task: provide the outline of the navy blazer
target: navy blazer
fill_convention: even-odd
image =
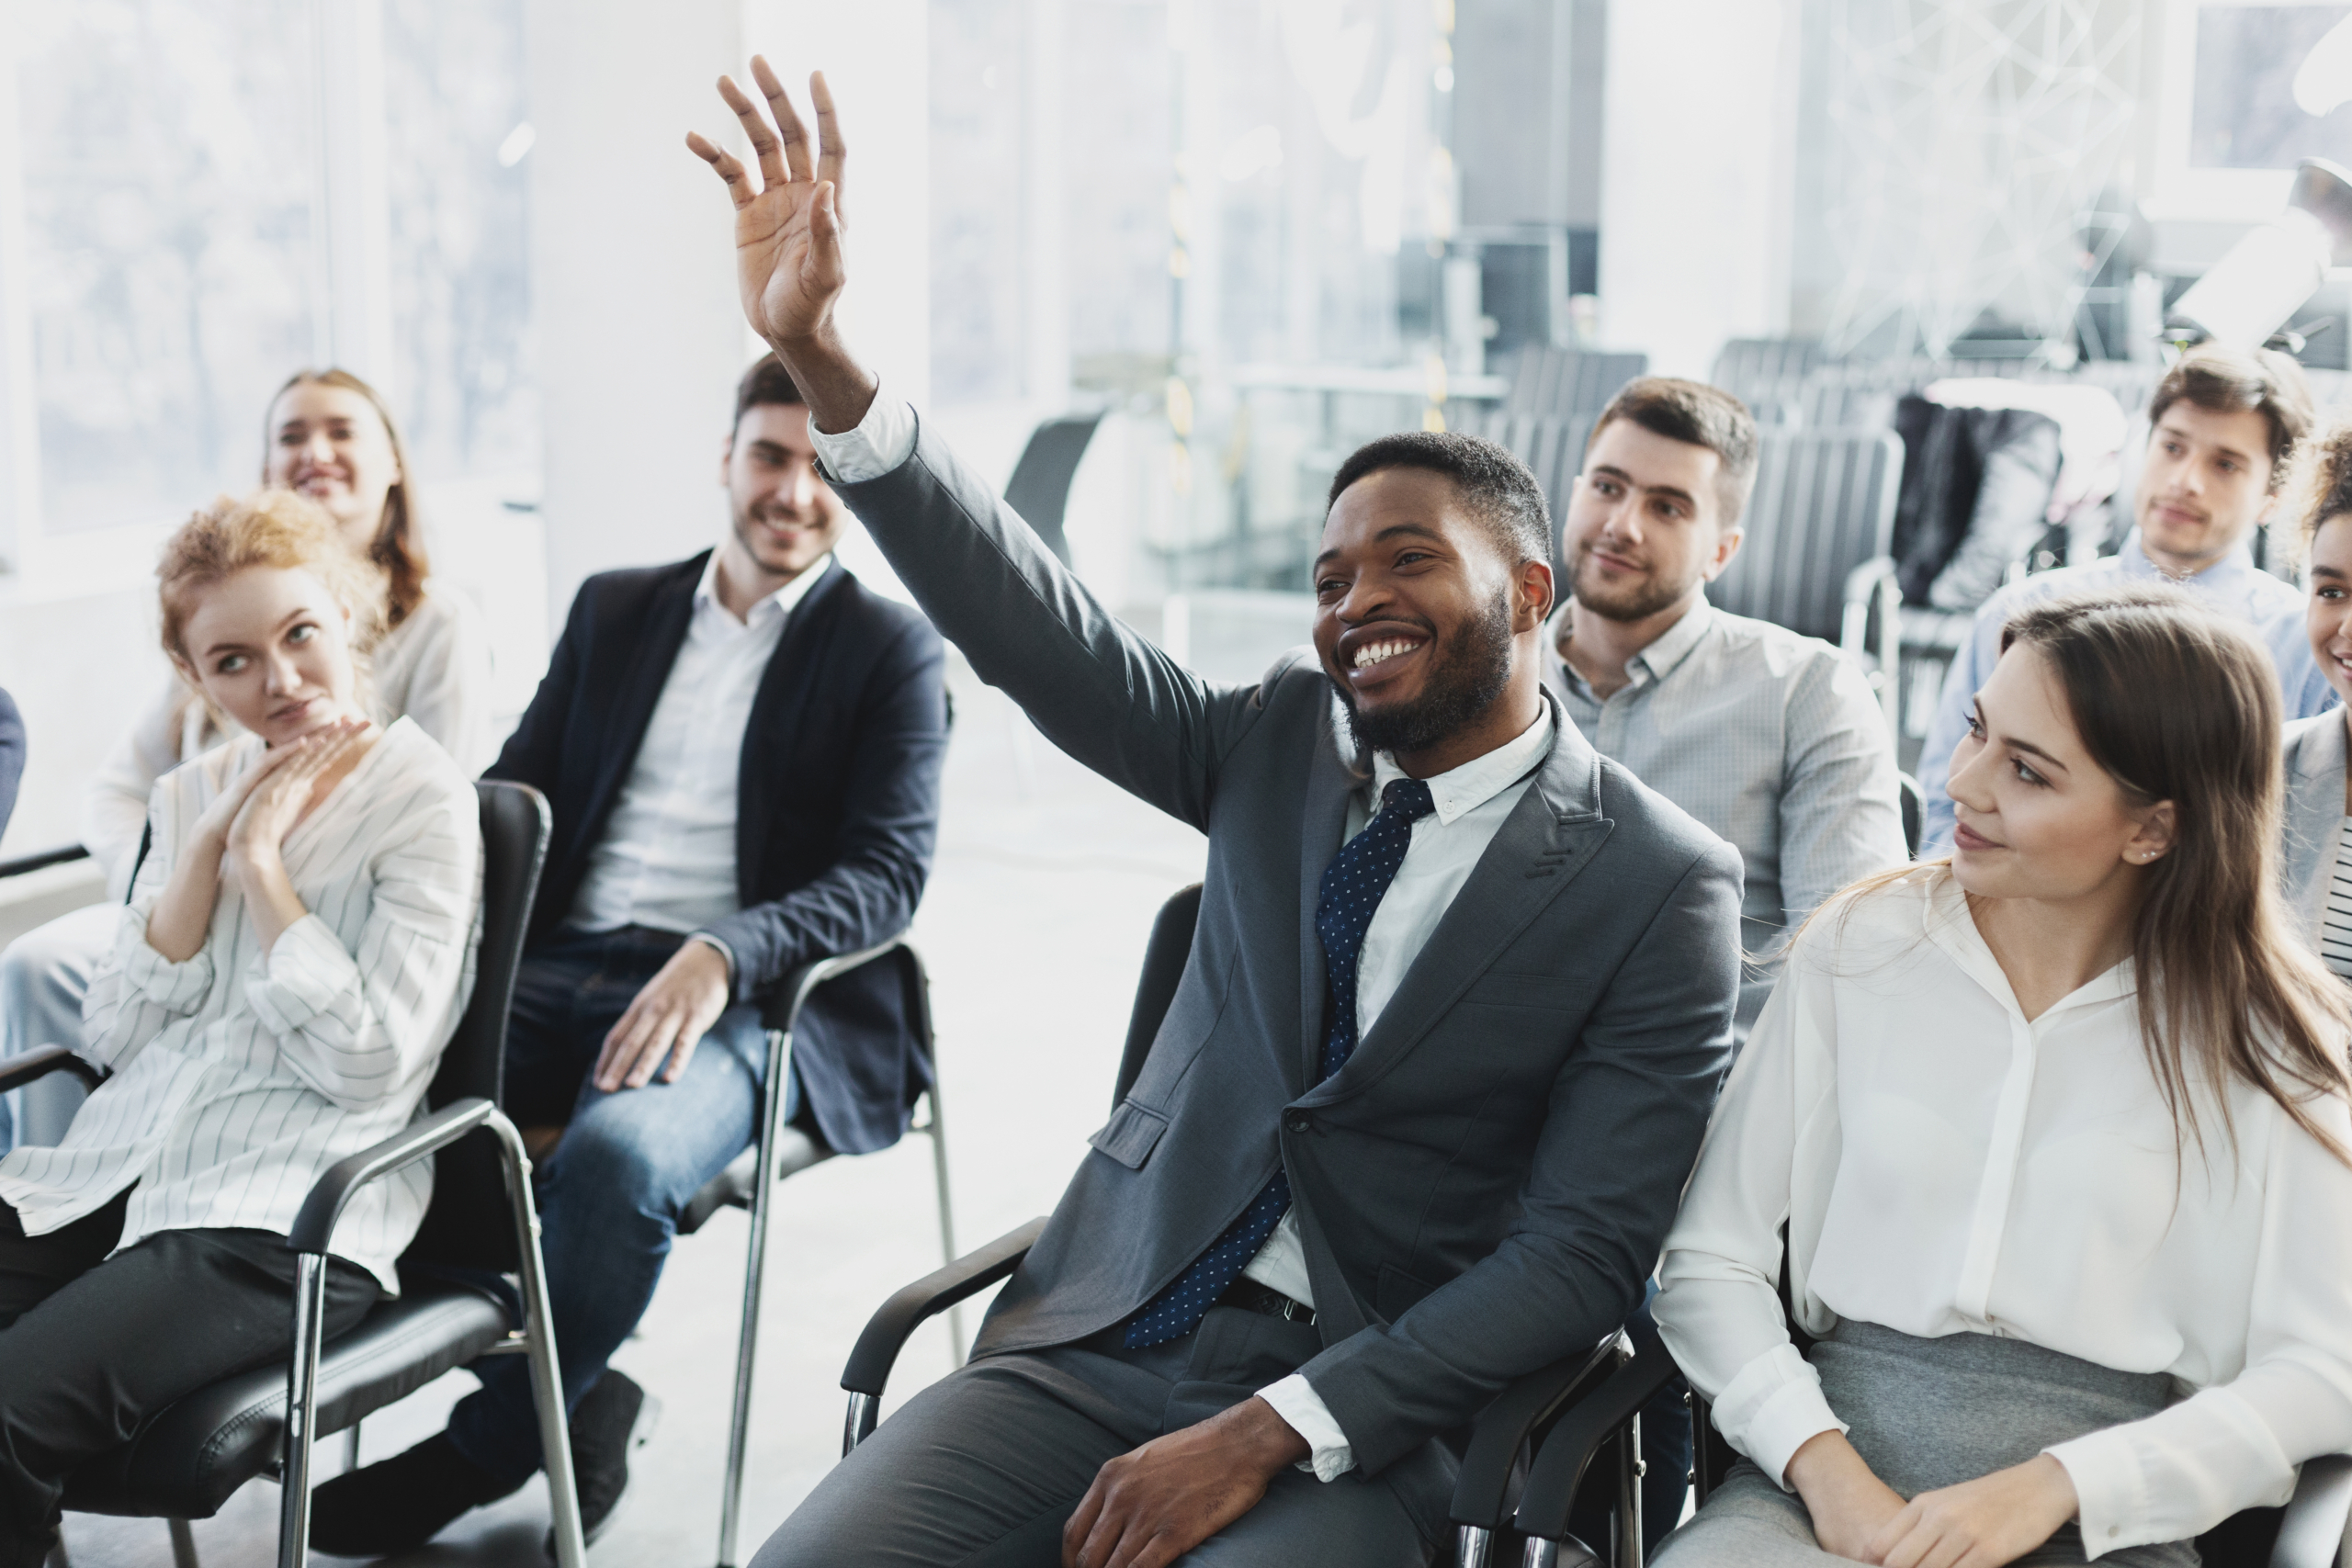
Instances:
[[[735,999],[748,1002],[792,970],[815,959],[876,945],[907,928],[933,857],[947,721],[942,639],[921,613],[875,594],[835,561],[793,611],[757,689],[741,751],[737,833],[739,912],[707,927],[736,956]],[[486,777],[532,784],[550,799],[555,825],[531,927],[530,946],[544,945],[568,916],[686,634],[708,551],[679,563],[598,574],[582,584],[539,690]],[[825,1142],[842,1153],[868,1153],[897,1142],[933,1070],[912,1035],[910,1008],[898,978],[877,966],[831,984],[809,1001],[794,1039],[794,1061],[806,1105]]]

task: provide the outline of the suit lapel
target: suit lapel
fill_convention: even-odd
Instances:
[[[1613,827],[1599,809],[1599,757],[1555,703],[1555,747],[1532,784],[1502,824],[1370,1031],[1346,1065],[1308,1097],[1310,1102],[1338,1098],[1374,1079],[1427,1032],[1558,894],[1579,875]]]
[[[1363,784],[1363,777],[1343,756],[1343,747],[1351,757],[1353,744],[1339,733],[1331,701],[1324,701],[1321,723],[1316,728],[1302,805],[1300,866],[1299,933],[1301,1025],[1298,1084],[1313,1084],[1320,1066],[1327,987],[1324,958],[1315,923],[1322,875],[1342,845],[1351,799]]]
[[[762,673],[748,718],[739,757],[737,829],[737,860],[740,898],[746,904],[757,901],[749,885],[762,861],[758,850],[767,841],[773,801],[770,789],[763,787],[763,771],[781,761],[779,754],[794,746],[820,659],[818,647],[826,619],[821,608],[847,574],[836,558],[793,610]]]
[[[692,615],[694,593],[709,555],[707,551],[680,565],[648,601],[641,632],[630,639],[630,659],[618,682],[603,752],[605,761],[582,819],[585,829],[579,840],[582,856],[602,835],[606,818],[634,765],[651,716],[687,634]]]

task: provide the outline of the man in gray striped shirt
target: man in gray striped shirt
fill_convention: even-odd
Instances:
[[[1750,414],[1730,393],[1694,382],[1651,377],[1629,384],[1600,416],[1561,526],[1566,602],[1555,620],[1549,674],[1555,695],[1590,742],[1736,847],[1744,859],[1743,943],[1752,958],[1770,958],[1808,912],[1846,883],[1906,860],[1893,740],[1863,673],[1829,643],[1709,606],[1703,590],[1729,564],[1744,538],[1739,518],[1753,483],[1758,441]],[[1735,1029],[1743,1039],[1770,993],[1773,965],[1749,964]]]

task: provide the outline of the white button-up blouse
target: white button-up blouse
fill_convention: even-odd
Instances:
[[[2283,1502],[2303,1459],[2352,1448],[2352,1173],[2259,1091],[2233,1082],[2226,1092],[2233,1136],[2206,1099],[2197,1141],[2182,1149],[2143,1052],[2132,965],[2127,960],[2028,1021],[1947,867],[1936,864],[1827,911],[1805,931],[1732,1074],[1664,1254],[1656,1314],[1664,1339],[1731,1443],[1777,1481],[1803,1442],[1840,1424],[1788,1334],[1777,1290],[1783,1220],[1795,1316],[1816,1337],[1845,1317],[1926,1338],[1966,1332],[2014,1337],[2123,1371],[2169,1373],[2183,1398],[2158,1415],[2052,1447],[2080,1495],[2082,1531],[2091,1553],[2193,1537],[2245,1506]],[[2320,1123],[2352,1147],[2352,1111],[2332,1098],[2311,1106]]]
[[[119,1246],[165,1229],[250,1228],[287,1233],[311,1185],[333,1164],[402,1130],[413,1117],[472,989],[482,862],[476,792],[458,764],[409,717],[393,722],[334,791],[288,837],[282,852],[289,879],[309,912],[263,953],[235,884],[224,876],[202,948],[174,964],[146,943],[146,923],[181,845],[208,805],[260,754],[261,740],[246,734],[164,775],[153,789],[153,843],[85,1003],[85,1051],[112,1068],[55,1148],[19,1147],[0,1159],[0,1196],[17,1210],[27,1235],[44,1235],[92,1213],[136,1182]],[[430,1164],[419,1164],[360,1190],[339,1224],[332,1248],[399,1293],[394,1264],[421,1223],[431,1191]]]

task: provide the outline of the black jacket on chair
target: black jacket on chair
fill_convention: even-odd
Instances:
[[[835,561],[793,611],[757,688],[741,752],[737,833],[739,912],[707,927],[736,956],[736,1000],[746,1001],[808,961],[876,945],[908,926],[926,881],[933,851],[947,725],[942,639],[921,613],[874,593]],[[597,574],[581,586],[542,683],[487,777],[529,783],[549,797],[555,825],[529,941],[542,946],[565,920],[635,761],[652,714],[688,629],[707,552],[678,563]],[[851,1155],[887,1147],[899,1137],[933,1069],[918,1046],[897,977],[876,964],[824,987],[803,1012],[792,1050],[807,1108],[827,1145]]]

